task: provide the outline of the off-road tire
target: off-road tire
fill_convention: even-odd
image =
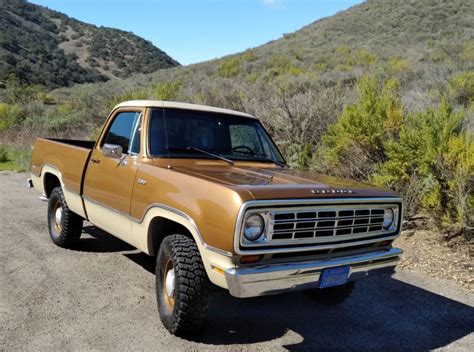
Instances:
[[[157,259],[156,270],[156,288],[158,308],[161,321],[167,330],[171,333],[178,336],[190,335],[202,329],[205,323],[208,309],[208,294],[210,284],[201,258],[196,244],[191,238],[179,234],[175,234],[165,238],[161,244]],[[173,299],[171,299],[166,286],[167,272],[174,271],[174,286]]]
[[[55,187],[51,193],[48,202],[48,226],[51,239],[57,246],[64,248],[68,248],[78,241],[82,233],[83,219],[78,215],[72,212],[68,207],[61,187]],[[61,219],[58,224],[56,213],[59,206],[62,210],[62,214]]]
[[[351,294],[355,286],[355,282],[350,282],[344,285],[343,285],[326,288],[320,289],[311,289],[306,292],[317,302],[324,305],[335,305],[343,303]]]

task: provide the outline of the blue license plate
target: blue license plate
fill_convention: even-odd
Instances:
[[[324,269],[321,275],[320,279],[320,283],[319,287],[322,288],[332,287],[334,286],[343,285],[347,283],[347,281],[350,269],[349,265],[345,266],[325,269]]]

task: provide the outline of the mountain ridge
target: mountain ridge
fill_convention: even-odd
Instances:
[[[68,86],[78,83],[90,83],[117,78],[124,78],[136,73],[150,73],[160,69],[178,66],[178,62],[148,41],[130,32],[85,23],[48,8],[21,0],[1,0],[0,5],[0,82],[13,73],[23,82],[44,85],[50,87]]]

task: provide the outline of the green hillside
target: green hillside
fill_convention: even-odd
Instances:
[[[58,89],[47,94],[25,86],[14,80],[7,83],[0,112],[0,136],[13,148],[20,148],[39,135],[69,136],[87,138],[93,137],[109,111],[115,104],[123,100],[148,98],[199,103],[245,111],[259,117],[271,132],[290,165],[363,181],[395,189],[405,197],[408,217],[421,212],[433,214],[434,223],[450,228],[453,233],[464,233],[471,236],[474,222],[474,0],[424,0],[410,1],[388,0],[371,0],[332,16],[315,22],[280,39],[235,55],[194,65],[172,68],[125,79]],[[44,105],[54,99],[58,105]]]
[[[149,73],[162,68],[175,67],[178,63],[151,43],[129,32],[87,24],[71,18],[61,13],[21,0],[0,0],[0,81],[4,81],[10,74],[15,74],[22,82],[41,84],[49,87],[66,86],[77,83],[105,81],[111,78],[123,78],[135,73]]]

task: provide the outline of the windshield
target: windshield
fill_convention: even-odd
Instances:
[[[258,120],[250,118],[227,114],[166,108],[168,109],[156,109],[152,110],[150,122],[150,152],[153,156],[185,158],[213,158],[209,153],[232,160],[247,160],[275,162],[280,164],[284,163],[282,156]]]

